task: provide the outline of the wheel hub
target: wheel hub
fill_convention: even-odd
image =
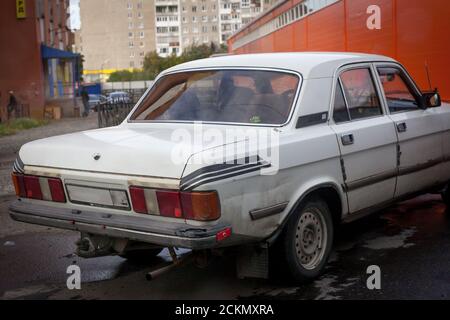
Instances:
[[[310,211],[307,211],[302,214],[298,222],[296,236],[296,244],[297,256],[301,265],[307,269],[313,269],[319,264],[323,256],[326,237],[325,223],[320,213],[313,210]]]

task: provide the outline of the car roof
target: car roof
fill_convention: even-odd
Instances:
[[[359,53],[339,52],[293,52],[291,53],[269,53],[251,54],[231,55],[214,57],[205,59],[201,59],[181,64],[166,70],[163,74],[173,72],[189,69],[208,68],[217,68],[230,67],[243,68],[247,67],[252,68],[274,68],[295,71],[301,73],[304,79],[315,78],[332,77],[336,69],[343,65],[354,63],[373,62],[396,62],[391,58],[379,55]]]

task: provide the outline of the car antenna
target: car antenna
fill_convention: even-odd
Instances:
[[[430,91],[434,90],[433,89],[431,82],[430,74],[429,69],[428,63],[426,59],[425,62],[425,67],[428,83]]]

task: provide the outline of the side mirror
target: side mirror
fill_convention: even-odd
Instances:
[[[437,89],[434,90],[436,91],[430,92],[425,92],[422,94],[421,105],[420,107],[423,109],[438,107],[442,105],[440,94],[439,94]]]

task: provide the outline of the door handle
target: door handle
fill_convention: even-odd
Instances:
[[[396,124],[397,130],[399,132],[406,132],[407,130],[407,124],[404,122],[400,122]]]
[[[351,134],[344,134],[341,136],[341,140],[343,145],[350,145],[354,143],[354,138],[353,134],[349,133]]]

